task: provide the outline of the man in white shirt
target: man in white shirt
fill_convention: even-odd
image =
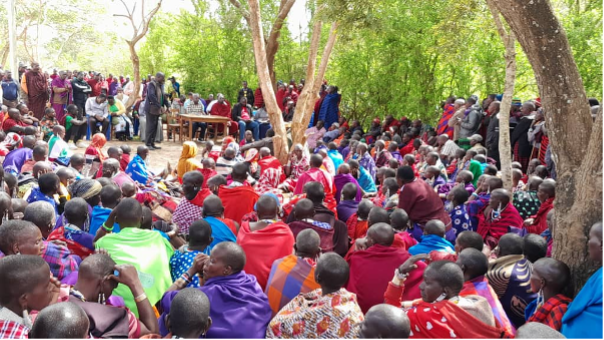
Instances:
[[[448,160],[455,156],[455,152],[459,147],[458,146],[454,141],[450,140],[448,135],[447,134],[443,134],[439,136],[438,137],[437,141],[440,149],[440,155],[442,159]]]
[[[106,95],[100,94],[99,96],[90,98],[86,101],[85,110],[88,121],[91,136],[98,131],[97,126],[102,127],[102,131],[105,135],[110,125],[109,115],[107,106]]]

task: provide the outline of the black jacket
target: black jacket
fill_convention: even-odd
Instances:
[[[532,144],[528,140],[528,132],[534,120],[534,116],[526,116],[521,118],[517,125],[515,127],[511,136],[511,146],[513,151],[517,142],[519,145],[519,157],[530,157],[533,148]]]
[[[241,98],[245,96],[247,99],[248,105],[253,105],[254,103],[254,90],[248,87],[247,89],[240,89],[238,93],[238,103],[241,99]]]
[[[232,120],[236,122],[237,122],[241,119],[241,115],[242,107],[241,103],[237,103],[237,104],[233,106],[232,111]],[[253,114],[251,105],[247,104],[246,106],[250,117],[250,121],[253,117]]]

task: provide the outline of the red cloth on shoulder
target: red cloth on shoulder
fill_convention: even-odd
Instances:
[[[527,232],[539,235],[548,228],[547,223],[547,215],[554,207],[553,201],[556,198],[552,197],[543,202],[538,210],[537,214],[532,217],[534,219],[532,225],[528,226],[527,228]]]
[[[345,288],[349,291],[357,294],[358,302],[364,314],[373,306],[384,302],[384,294],[388,285],[392,278],[396,269],[407,260],[410,256],[406,250],[376,244],[365,250],[360,250],[347,254],[346,259],[350,267],[350,278]],[[412,271],[405,282],[406,288],[403,297],[404,300],[413,300],[420,297],[419,285],[423,280],[423,271],[425,267],[424,263],[418,261],[418,270]]]
[[[224,186],[220,186],[218,196],[222,201],[224,208],[224,217],[231,219],[238,223],[241,223],[242,218],[245,214],[254,210],[254,206],[260,197],[252,187],[244,186],[229,188],[223,185]]]
[[[400,249],[408,250],[411,247],[417,244],[417,242],[408,232],[404,231],[403,232],[399,232],[395,234],[394,243],[393,241],[392,247]]]
[[[265,289],[273,262],[288,255],[292,254],[295,241],[293,234],[288,225],[282,222],[276,222],[271,224],[260,230],[251,231],[250,223],[246,221],[241,226],[237,238],[237,242],[248,255],[244,269],[246,273],[255,276],[263,290]]]
[[[509,338],[513,336],[498,326],[490,326],[475,317],[454,303],[444,299],[443,301],[432,303],[422,301],[417,304],[412,311],[407,312],[410,321],[412,333],[409,338],[463,338],[467,339],[480,338]]]

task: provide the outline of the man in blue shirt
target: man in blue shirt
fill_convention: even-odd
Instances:
[[[19,85],[12,79],[12,75],[11,71],[7,71],[4,80],[3,78],[1,83],[2,91],[2,103],[10,108],[15,108],[18,103]]]

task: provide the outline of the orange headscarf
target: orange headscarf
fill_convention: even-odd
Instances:
[[[105,145],[107,142],[105,135],[102,133],[97,133],[92,136],[90,147],[94,148],[98,151],[98,155],[101,162],[103,162],[106,158],[106,157],[103,152],[102,149]]]

